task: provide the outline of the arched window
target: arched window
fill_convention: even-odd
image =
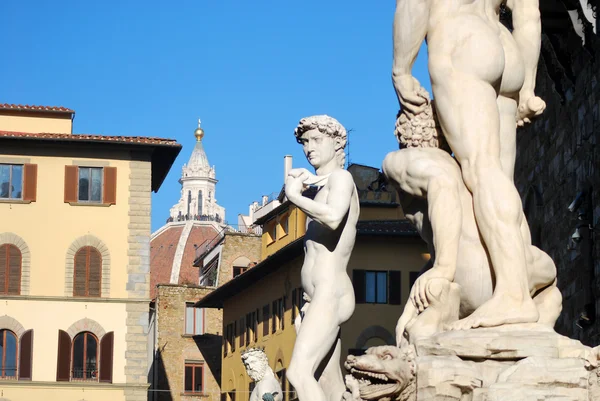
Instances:
[[[0,353],[1,357],[0,364],[0,373],[2,378],[16,378],[17,374],[17,337],[12,331],[4,329],[0,331]]]
[[[91,246],[84,246],[77,251],[74,257],[73,295],[76,296],[101,297],[102,257],[99,251],[95,248]]]
[[[202,216],[202,212],[203,212],[202,208],[203,202],[203,197],[202,192],[203,191],[199,190],[198,197],[198,216]]]
[[[186,217],[190,218],[190,207],[192,199],[191,191],[188,191],[187,209],[187,212]]]
[[[9,244],[2,244],[0,247],[0,294],[20,295],[22,258],[21,252],[15,245]]]
[[[98,380],[98,340],[91,332],[84,332],[77,335],[73,340],[72,361],[72,380]]]

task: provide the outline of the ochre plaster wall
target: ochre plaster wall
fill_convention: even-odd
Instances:
[[[38,133],[72,133],[72,122],[71,115],[47,113],[36,113],[34,118],[33,113],[20,113],[0,111],[0,126],[2,130],[19,132]]]
[[[106,333],[114,331],[113,383],[125,383],[125,334],[126,309],[123,303],[61,301],[32,299],[28,300],[18,299],[7,299],[0,302],[0,316],[7,315],[18,321],[25,330],[33,329],[33,374],[32,381],[37,382],[56,382],[56,377],[58,342],[58,330],[67,331],[71,325],[82,319],[90,319],[98,323]]]
[[[2,219],[0,233],[8,232],[16,234],[25,241],[31,253],[30,295],[57,296],[65,296],[65,265],[67,250],[76,239],[86,235],[93,235],[105,244],[110,254],[110,294],[102,294],[102,297],[121,298],[128,298],[125,284],[128,279],[127,275],[128,211],[130,163],[128,160],[113,160],[71,157],[29,156],[12,156],[0,154],[0,163],[32,163],[38,166],[36,201],[28,204],[0,202],[0,215]],[[108,166],[117,167],[117,198],[116,205],[107,206],[73,206],[64,202],[65,166],[74,164],[103,167]]]

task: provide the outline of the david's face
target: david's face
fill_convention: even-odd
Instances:
[[[317,169],[335,159],[336,154],[335,147],[336,144],[334,138],[322,133],[317,129],[313,129],[304,133],[298,140],[302,144],[304,153],[307,159],[312,166]]]

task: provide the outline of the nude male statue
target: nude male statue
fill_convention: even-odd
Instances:
[[[340,364],[341,345],[339,335],[340,326],[349,319],[354,311],[355,303],[353,287],[346,270],[355,241],[357,220],[359,215],[359,203],[356,188],[351,174],[343,168],[345,160],[346,130],[338,121],[328,116],[303,117],[295,131],[296,140],[300,143],[309,162],[316,169],[316,176],[304,169],[295,169],[290,171],[285,183],[285,192],[288,199],[309,216],[304,242],[305,258],[301,273],[302,286],[310,301],[305,307],[305,314],[300,324],[296,325],[298,332],[287,374],[289,382],[295,387],[300,401],[340,401],[345,390]],[[302,196],[303,186],[316,185],[320,187],[314,199]],[[315,373],[322,362],[327,364],[318,383],[315,377]],[[329,361],[324,361],[330,353]]]
[[[460,166],[463,182],[472,195],[476,223],[490,256],[496,281],[493,296],[467,317],[453,324],[451,328],[460,329],[497,326],[508,323],[538,322],[539,314],[530,292],[527,274],[526,242],[522,236],[523,214],[519,195],[512,181],[511,158],[514,164],[513,140],[516,124],[521,125],[543,112],[546,104],[534,94],[535,77],[541,42],[541,28],[538,0],[398,0],[394,23],[394,51],[393,80],[400,104],[410,113],[417,114],[425,107],[425,100],[417,95],[420,85],[410,73],[423,39],[427,39],[429,58],[429,71],[441,129]],[[512,10],[514,30],[511,34],[499,21],[499,8],[505,4]]]

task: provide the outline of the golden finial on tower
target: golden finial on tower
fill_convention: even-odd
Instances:
[[[202,139],[204,135],[204,131],[201,127],[201,119],[198,119],[198,127],[195,131],[194,134],[198,142],[200,142]]]

